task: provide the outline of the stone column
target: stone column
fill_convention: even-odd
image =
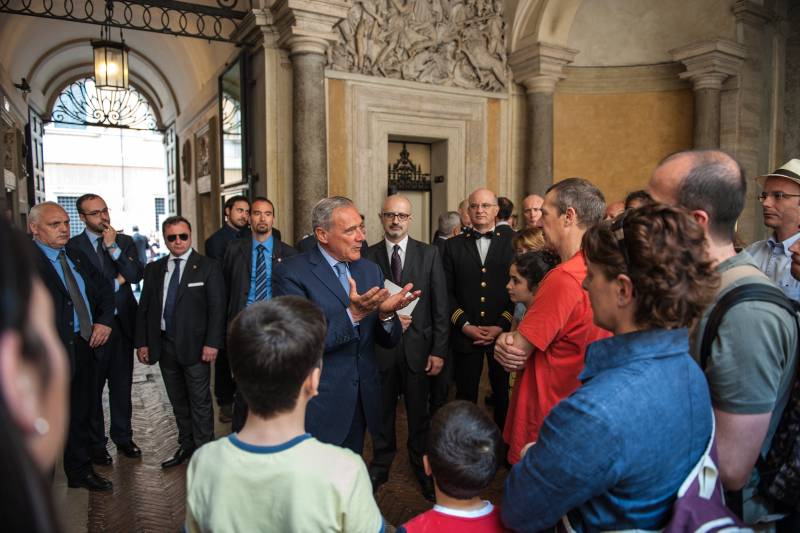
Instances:
[[[680,74],[680,78],[691,80],[694,91],[694,148],[720,148],[720,94],[724,82],[729,78],[738,74],[741,65],[746,56],[746,48],[738,43],[723,39],[718,39],[696,43],[670,51],[674,60],[685,65],[686,71]]]
[[[574,60],[577,51],[559,46],[545,43],[536,43],[511,53],[509,61],[515,80],[526,88],[527,118],[527,149],[523,190],[523,195],[534,194],[542,194],[553,183],[553,97],[556,83],[565,77],[562,73],[563,67]]]
[[[345,17],[351,4],[350,0],[279,0],[271,9],[279,36],[278,45],[289,50],[293,68],[293,172],[294,194],[293,211],[295,236],[299,237],[311,230],[311,210],[315,203],[328,194],[327,172],[326,107],[324,76],[327,47],[338,39],[333,27]]]

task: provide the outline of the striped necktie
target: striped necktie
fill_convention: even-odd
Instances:
[[[254,301],[259,301],[267,299],[267,283],[266,268],[265,247],[260,244],[256,247],[257,251],[256,264],[255,289],[255,294]]]

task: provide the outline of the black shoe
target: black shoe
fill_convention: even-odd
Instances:
[[[93,471],[91,471],[82,478],[68,480],[68,487],[73,488],[84,488],[90,491],[107,491],[112,490],[113,486],[112,482],[98,475]]]
[[[142,454],[140,448],[132,440],[126,443],[117,444],[117,450],[129,458],[140,458]]]
[[[423,497],[428,501],[432,503],[436,503],[434,484],[431,477],[426,476],[418,478],[421,490]]]
[[[112,458],[108,452],[105,448],[91,450],[89,454],[91,461],[94,465],[103,466],[107,466],[112,464]]]
[[[165,469],[177,466],[190,459],[195,449],[189,449],[180,447],[172,458],[162,463],[160,468]]]
[[[381,485],[382,485],[388,481],[388,472],[384,471],[377,471],[370,471],[370,480],[372,484],[373,493],[377,493],[377,492]]]

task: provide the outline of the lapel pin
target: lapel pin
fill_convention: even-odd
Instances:
[[[193,269],[196,270],[197,269],[197,265],[193,265]]]

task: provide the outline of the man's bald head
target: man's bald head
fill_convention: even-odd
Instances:
[[[535,194],[527,195],[523,200],[523,213],[525,220],[526,227],[541,227],[542,206],[544,202],[544,198],[542,196]]]
[[[691,211],[704,211],[709,216],[709,232],[715,240],[732,241],[737,220],[744,206],[746,190],[746,183],[742,169],[733,157],[721,150],[692,150],[679,152],[665,158],[654,171],[649,184],[649,191],[654,200],[671,205],[676,205]]]
[[[498,211],[497,198],[494,192],[485,188],[479,188],[472,192],[468,197],[469,203],[469,217],[473,228],[479,231],[483,231],[491,229],[494,225]]]

